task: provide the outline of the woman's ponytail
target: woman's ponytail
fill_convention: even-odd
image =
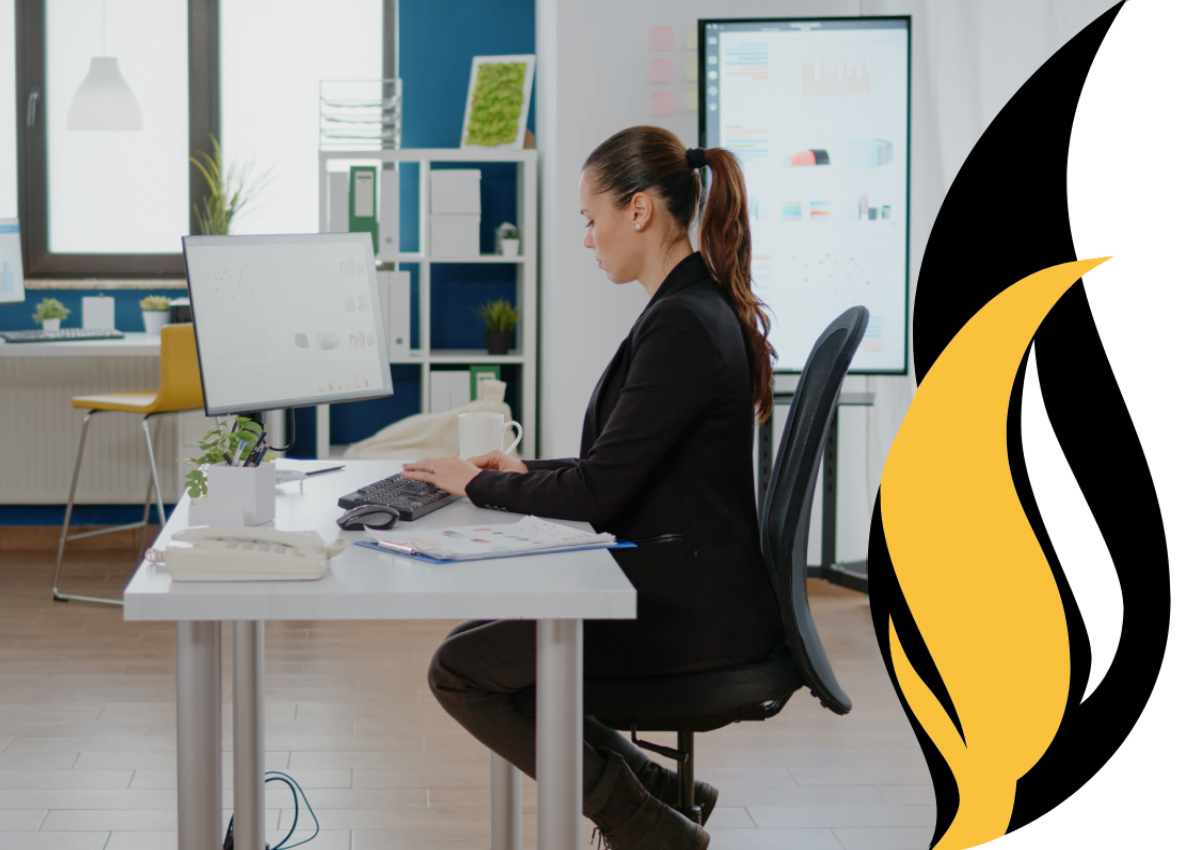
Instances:
[[[768,340],[770,321],[763,302],[752,292],[751,277],[752,248],[747,206],[747,196],[742,172],[734,155],[726,149],[712,148],[703,152],[711,172],[710,188],[699,229],[700,250],[715,279],[720,283],[741,320],[744,329],[753,385],[753,402],[760,422],[765,422],[772,413],[773,393],[772,359],[777,355]]]
[[[760,422],[765,422],[772,413],[773,392],[772,361],[777,356],[768,340],[770,321],[763,302],[752,292],[751,273],[752,254],[746,191],[740,166],[732,152],[722,148],[688,151],[674,134],[662,127],[638,126],[619,132],[596,148],[582,166],[597,193],[608,192],[617,210],[625,206],[637,192],[653,191],[664,199],[673,218],[681,225],[684,233],[691,228],[702,195],[699,167],[705,164],[711,169],[711,186],[699,228],[700,251],[708,267],[741,320],[750,367],[753,404]]]

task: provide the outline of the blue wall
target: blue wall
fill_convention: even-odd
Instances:
[[[62,327],[81,327],[83,296],[109,295],[115,299],[116,315],[116,327],[125,332],[142,332],[144,328],[139,301],[148,295],[162,295],[171,299],[186,296],[186,290],[113,290],[104,292],[100,290],[26,290],[26,302],[20,303],[0,304],[0,330],[35,329],[41,327],[31,319],[37,305],[43,298],[57,298],[71,313],[62,323]]]

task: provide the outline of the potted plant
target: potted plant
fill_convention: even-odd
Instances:
[[[44,331],[59,331],[61,320],[65,319],[71,311],[66,308],[57,298],[45,298],[38,304],[36,312],[31,316],[35,321],[41,323]]]
[[[489,354],[508,354],[512,336],[518,317],[517,309],[505,299],[489,301],[479,307],[475,311],[484,323],[486,327],[487,350]]]
[[[230,461],[242,464],[257,446],[263,434],[262,426],[247,417],[239,416],[222,420],[198,441],[203,454],[195,458],[179,459],[184,463],[195,468],[185,475],[185,487],[192,499],[189,518],[191,524],[256,524],[271,520],[274,515],[275,493],[275,466],[271,463],[278,455],[266,448],[257,465],[248,467],[231,465]],[[230,510],[233,520],[225,513]]]
[[[496,234],[499,252],[502,256],[518,256],[519,252],[520,239],[518,230],[516,226],[508,222],[503,222],[496,230]]]
[[[139,302],[142,312],[146,333],[159,336],[163,327],[168,323],[170,300],[167,296],[147,296]]]
[[[208,186],[209,192],[200,207],[196,203],[194,209],[201,233],[208,235],[229,235],[232,219],[262,191],[270,181],[270,170],[256,178],[251,177],[252,165],[233,164],[224,171],[220,146],[215,136],[209,134],[213,155],[200,150],[190,157],[190,162],[198,169]]]

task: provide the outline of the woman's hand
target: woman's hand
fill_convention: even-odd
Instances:
[[[519,473],[527,473],[528,469],[524,462],[500,450],[495,450],[485,454],[470,458],[468,462],[480,469],[486,469]]]
[[[456,456],[450,457],[426,459],[403,465],[402,475],[407,478],[429,483],[453,495],[466,496],[466,486],[482,470],[477,466]]]

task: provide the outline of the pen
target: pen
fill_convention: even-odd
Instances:
[[[243,466],[258,466],[266,447],[264,440],[266,433],[266,429],[261,431],[254,447],[244,462]]]

